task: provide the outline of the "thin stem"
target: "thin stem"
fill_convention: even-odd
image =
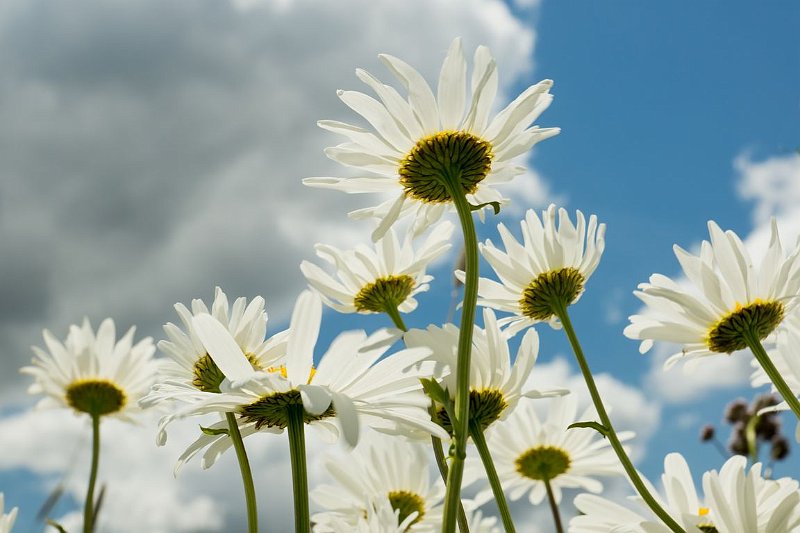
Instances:
[[[435,436],[431,435],[431,439],[435,460],[443,482],[447,483],[448,469],[441,439]],[[458,514],[457,518],[458,520],[459,531],[462,533],[469,533],[469,527],[467,518],[462,504],[459,501]]]
[[[460,500],[460,496],[469,430],[468,426],[469,406],[469,380],[472,338],[477,298],[479,263],[477,240],[471,209],[456,180],[446,179],[447,188],[456,208],[462,228],[465,250],[465,285],[459,335],[457,365],[456,369],[455,416],[452,421],[453,433],[453,457],[448,476],[443,519],[443,533],[454,533],[456,525],[456,516]]]
[[[291,405],[287,406],[288,414],[288,432],[293,483],[295,526],[296,533],[310,533],[310,523],[306,461],[303,414],[304,410],[303,405]]]
[[[758,462],[758,456],[759,454],[757,436],[756,427],[760,418],[757,414],[753,414],[748,421],[745,428],[745,436],[750,460],[752,465]]]
[[[800,420],[800,402],[785,381],[769,357],[757,335],[749,331],[743,331],[744,340],[765,372],[768,376],[773,384],[794,413],[796,417]]]
[[[605,434],[618,457],[631,482],[650,509],[675,533],[685,533],[678,523],[664,510],[650,493],[623,447],[612,425],[595,384],[594,380],[571,322],[564,302],[556,302],[553,307],[555,312],[562,324],[573,350],[587,386],[595,408],[605,430]]]
[[[499,477],[494,464],[482,430],[478,424],[474,423],[469,424],[470,433],[479,453],[491,487],[506,533],[515,533],[515,528]]]
[[[717,450],[725,460],[729,459],[730,455],[727,450],[721,442],[715,437],[713,437],[715,438],[711,441]]]
[[[406,333],[408,330],[398,310],[396,305],[392,305],[387,303],[384,307],[384,310],[386,313],[392,320],[395,326],[396,327]]]
[[[91,414],[93,435],[92,444],[92,455],[89,482],[84,509],[84,525],[83,529],[84,533],[92,533],[94,529],[95,518],[94,513],[94,492],[98,470],[100,446],[100,415]]]
[[[545,477],[543,481],[545,485],[549,503],[551,508],[557,533],[563,533],[563,528],[562,524],[558,505],[556,502],[554,494],[549,478]]]
[[[242,438],[234,413],[225,413],[229,428],[229,433],[235,449],[241,473],[244,489],[246,501],[248,524],[248,533],[258,533],[256,497],[251,469]]]

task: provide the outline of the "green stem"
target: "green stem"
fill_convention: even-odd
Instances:
[[[685,533],[678,523],[664,510],[650,493],[623,447],[612,425],[595,384],[594,380],[571,322],[565,304],[559,301],[553,304],[554,310],[562,324],[573,350],[587,386],[595,408],[605,430],[605,435],[609,440],[631,482],[650,509],[675,533]]]
[[[557,533],[563,533],[563,526],[561,520],[558,504],[556,503],[555,498],[551,484],[549,478],[545,477],[543,481],[545,485],[549,503],[551,508]]]
[[[98,470],[100,446],[100,415],[91,414],[93,435],[92,444],[92,455],[89,482],[84,509],[84,525],[83,529],[84,533],[92,533],[94,529],[95,518],[94,513],[94,492]]]
[[[755,413],[748,421],[745,428],[745,434],[749,457],[752,465],[758,462],[758,446],[756,428],[760,417]]]
[[[468,426],[469,408],[469,380],[472,338],[477,299],[479,263],[477,239],[470,206],[461,190],[457,180],[445,179],[448,191],[455,205],[462,228],[465,250],[465,285],[461,318],[456,371],[455,418],[452,422],[453,432],[453,456],[447,482],[442,531],[446,533],[455,533],[457,510],[460,504],[460,496],[469,430]]]
[[[236,452],[243,482],[246,501],[248,524],[248,533],[258,533],[256,499],[253,479],[249,462],[246,452],[241,434],[234,413],[225,413],[229,428],[229,434]]]
[[[481,427],[475,423],[469,423],[470,434],[479,453],[491,487],[495,500],[497,504],[506,533],[515,533],[515,528],[499,477],[494,464]]]
[[[386,313],[392,320],[395,326],[396,327],[406,333],[408,330],[398,310],[396,305],[392,305],[388,303],[384,306],[384,310]]]
[[[287,405],[288,415],[288,432],[292,473],[293,483],[295,526],[296,533],[310,533],[310,523],[306,461],[303,413],[305,408],[301,405]]]
[[[773,384],[794,413],[796,417],[800,420],[800,402],[792,391],[770,359],[761,342],[757,335],[749,331],[743,331],[744,340],[767,375]]]
[[[441,439],[432,435],[431,439],[435,460],[443,482],[447,483],[448,472],[448,468],[445,455],[442,446]],[[459,501],[458,514],[457,518],[459,529],[461,533],[469,533],[469,524],[462,504]]]

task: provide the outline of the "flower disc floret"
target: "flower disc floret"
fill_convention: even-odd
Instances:
[[[710,351],[720,353],[730,353],[748,347],[745,339],[748,334],[754,336],[759,340],[763,340],[777,328],[783,320],[785,313],[785,305],[778,301],[765,302],[757,299],[754,303],[744,306],[739,306],[711,328],[708,335],[707,344]]]
[[[388,498],[393,510],[399,511],[398,522],[402,523],[411,515],[416,512],[417,516],[408,524],[409,528],[422,520],[425,514],[425,501],[423,497],[413,492],[402,490],[388,492]]]
[[[99,379],[87,379],[76,381],[69,385],[65,390],[67,404],[77,411],[89,414],[93,416],[101,416],[117,412],[123,409],[127,401],[124,391],[110,381]]]
[[[442,131],[419,140],[400,164],[398,171],[400,183],[408,197],[425,202],[443,203],[452,201],[452,190],[459,190],[466,194],[473,194],[477,189],[478,184],[490,173],[493,154],[490,143],[470,133],[463,131]]]
[[[559,448],[552,446],[537,446],[526,451],[518,457],[515,463],[516,469],[518,473],[524,476],[537,481],[551,480],[562,474],[566,473],[569,469],[571,462],[569,454],[565,451]]]
[[[508,406],[502,391],[497,389],[484,389],[482,390],[470,390],[469,395],[469,416],[470,424],[478,425],[483,431],[494,422],[499,419],[503,412]],[[448,414],[443,406],[436,413],[438,423],[447,431],[452,434],[452,423]]]
[[[199,390],[204,392],[219,393],[221,384],[225,378],[224,374],[219,368],[210,356],[207,354],[198,359],[194,364],[192,385]],[[257,358],[251,354],[247,354],[247,358],[255,370],[261,370],[261,366]]]
[[[554,315],[559,307],[566,307],[575,301],[584,290],[585,277],[575,268],[570,267],[553,271],[545,272],[536,277],[523,291],[519,304],[522,314],[532,319],[542,321],[548,320]]]
[[[416,286],[416,282],[414,278],[408,275],[400,275],[398,276],[388,276],[379,278],[363,287],[354,298],[354,306],[358,312],[381,312],[387,309],[395,309],[409,297]]]
[[[240,407],[238,411],[239,416],[246,422],[255,424],[256,431],[265,428],[276,428],[285,429],[289,422],[289,409],[293,407],[303,408],[303,403],[300,391],[296,390],[291,390],[267,395],[250,404]],[[332,404],[320,415],[314,415],[303,409],[303,423],[308,423],[335,416],[336,412]]]

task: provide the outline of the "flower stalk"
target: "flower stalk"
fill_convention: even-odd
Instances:
[[[506,533],[515,533],[515,528],[499,477],[493,462],[489,448],[482,430],[479,423],[474,422],[469,423],[470,434],[477,448],[485,470],[496,502],[498,507],[503,525]]]
[[[587,386],[592,400],[602,425],[601,432],[607,438],[618,457],[627,475],[639,494],[650,508],[669,529],[676,533],[685,533],[678,523],[665,511],[648,490],[632,462],[625,451],[612,425],[594,381],[591,371],[586,360],[570,319],[565,302],[555,299],[552,303],[554,313],[560,320],[570,343]]]
[[[303,414],[305,408],[301,405],[287,405],[288,415],[288,433],[293,484],[295,527],[295,533],[310,533],[309,494],[307,475]]]
[[[555,528],[557,533],[563,533],[563,526],[561,520],[559,509],[558,505],[555,499],[554,493],[549,478],[545,477],[543,480],[546,490],[551,511],[553,515]]]
[[[800,402],[772,362],[764,348],[756,332],[746,329],[742,331],[743,339],[754,355],[756,359],[769,378],[783,398],[787,403],[799,421],[800,419]]]
[[[244,445],[243,440],[234,413],[227,412],[226,417],[229,428],[229,435],[233,443],[240,469],[245,493],[248,523],[248,533],[258,533],[258,525],[256,499],[253,479],[249,462]]]
[[[94,492],[98,470],[99,463],[100,441],[100,414],[91,414],[93,438],[92,439],[92,455],[89,482],[84,507],[84,525],[83,529],[84,533],[92,533],[94,530],[95,519],[94,504]]]

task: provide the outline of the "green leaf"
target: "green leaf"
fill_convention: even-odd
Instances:
[[[450,401],[449,395],[439,382],[431,378],[421,378],[420,380],[425,394],[431,398],[435,402],[447,406]]]
[[[217,429],[200,426],[201,431],[206,435],[212,436],[225,435],[230,436],[229,429],[225,428],[221,428]]]
[[[586,421],[584,422],[576,422],[568,426],[568,429],[577,428],[589,428],[594,429],[605,437],[609,434],[607,428],[601,424],[597,422],[593,421]]]
[[[54,521],[47,518],[46,523],[51,526],[58,530],[61,533],[67,533],[67,532],[61,525]]]
[[[469,204],[471,211],[476,211],[482,209],[487,206],[491,206],[493,209],[495,215],[499,215],[501,207],[500,202],[494,201],[492,202],[488,202],[476,205]]]

